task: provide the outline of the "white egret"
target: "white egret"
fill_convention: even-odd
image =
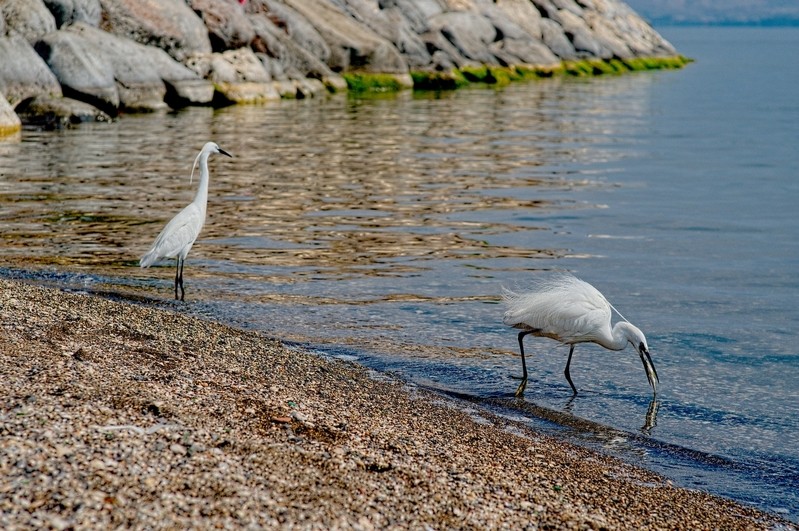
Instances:
[[[522,381],[514,396],[522,396],[527,385],[527,371],[523,343],[524,336],[531,335],[550,338],[570,346],[569,356],[564,373],[576,396],[577,390],[571,379],[569,369],[575,345],[579,343],[592,342],[610,350],[623,350],[629,342],[638,352],[654,394],[657,394],[658,377],[650,355],[646,339],[642,331],[628,322],[607,300],[598,290],[591,285],[569,274],[557,274],[536,281],[532,289],[523,293],[517,293],[503,288],[503,300],[506,305],[503,323],[522,330],[518,335],[518,339],[523,368]],[[618,322],[611,328],[611,310],[615,310],[623,320]]]
[[[176,258],[175,299],[184,300],[185,292],[183,286],[183,270],[185,259],[202,229],[205,221],[209,181],[208,158],[213,153],[220,153],[227,156],[232,157],[229,153],[223,150],[215,142],[207,142],[195,159],[190,178],[190,183],[193,179],[193,173],[199,161],[200,168],[200,180],[197,192],[192,202],[173,218],[169,222],[157,237],[151,248],[140,260],[140,266],[145,269],[161,258]],[[178,297],[178,288],[180,288],[180,297]]]

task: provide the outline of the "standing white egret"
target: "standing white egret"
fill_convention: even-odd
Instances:
[[[569,356],[564,373],[576,396],[577,390],[570,377],[569,367],[576,343],[592,342],[610,350],[623,350],[629,342],[638,352],[654,394],[657,394],[658,377],[648,349],[646,338],[641,330],[626,321],[595,287],[569,274],[557,274],[537,281],[529,292],[515,293],[503,287],[503,300],[507,307],[503,320],[504,324],[521,329],[518,338],[523,367],[522,381],[514,396],[522,396],[527,385],[527,371],[523,343],[524,336],[529,334],[550,338],[570,346]],[[616,311],[623,320],[618,322],[611,328],[611,310]]]
[[[197,192],[192,202],[173,218],[169,222],[157,237],[152,247],[140,260],[140,266],[145,269],[161,258],[176,258],[175,299],[184,300],[185,292],[183,286],[183,268],[185,259],[202,229],[205,222],[209,180],[208,159],[212,153],[220,153],[227,156],[232,157],[229,153],[223,150],[215,142],[208,142],[203,147],[194,162],[190,179],[192,181],[194,172],[199,160],[200,170],[200,180]],[[178,297],[178,288],[180,288],[180,297]]]

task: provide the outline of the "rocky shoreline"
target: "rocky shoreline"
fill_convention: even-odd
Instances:
[[[108,121],[123,113],[150,112],[189,106],[263,102],[284,98],[302,98],[349,90],[448,89],[475,82],[494,83],[559,74],[587,75],[683,66],[687,60],[621,0],[6,0],[0,4],[0,135],[15,134],[23,123],[54,128],[87,121]]]
[[[492,529],[797,529],[791,522],[704,493],[676,488],[664,479],[613,459],[539,434],[522,425],[350,364],[292,349],[264,336],[181,315],[179,304],[164,310],[0,279],[0,527],[4,529],[171,528],[255,528],[268,527],[322,529],[427,528]]]

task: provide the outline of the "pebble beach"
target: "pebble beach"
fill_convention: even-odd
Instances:
[[[179,304],[166,309],[0,279],[0,529],[260,529],[797,529],[791,522],[699,491],[678,488],[663,478],[604,455],[551,438],[525,426],[353,364],[290,348],[263,335],[183,315]]]

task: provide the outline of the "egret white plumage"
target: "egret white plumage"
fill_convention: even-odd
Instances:
[[[185,293],[183,285],[183,270],[185,259],[202,229],[205,221],[209,181],[208,158],[213,153],[218,153],[231,157],[233,156],[222,149],[214,142],[207,142],[195,159],[190,178],[190,183],[193,178],[193,173],[199,161],[200,168],[200,180],[198,189],[192,202],[173,218],[169,222],[157,237],[151,248],[140,260],[140,266],[145,269],[161,258],[176,258],[175,299],[184,300]],[[177,296],[180,287],[180,297]]]
[[[570,346],[569,356],[564,373],[576,396],[577,390],[572,381],[569,369],[575,345],[579,343],[592,342],[610,350],[623,350],[629,342],[639,354],[649,382],[656,395],[659,380],[650,355],[646,339],[642,331],[627,321],[607,300],[598,290],[591,285],[569,274],[556,274],[537,280],[530,291],[519,293],[503,288],[503,300],[506,306],[503,320],[504,324],[523,330],[518,334],[518,339],[523,368],[522,381],[515,394],[518,398],[523,395],[527,382],[527,370],[523,342],[524,335],[531,335],[550,338]],[[623,320],[618,322],[611,328],[611,310],[615,311]]]

